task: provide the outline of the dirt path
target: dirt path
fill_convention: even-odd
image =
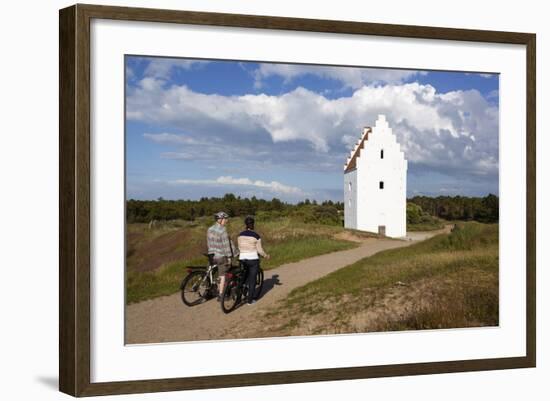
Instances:
[[[186,307],[182,302],[179,293],[126,306],[126,344],[155,343],[194,340],[206,340],[230,338],[239,338],[239,325],[245,320],[253,323],[254,315],[264,312],[278,301],[285,298],[291,290],[371,255],[383,250],[406,246],[450,230],[449,225],[445,229],[426,233],[409,233],[406,240],[379,239],[371,238],[361,239],[361,245],[353,249],[331,253],[284,265],[265,272],[264,286],[260,300],[252,306],[244,305],[227,315],[222,312],[219,303],[214,300],[192,307]]]

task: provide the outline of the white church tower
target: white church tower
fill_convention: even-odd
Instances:
[[[346,228],[378,233],[390,237],[406,237],[406,201],[407,161],[384,115],[379,115],[374,128],[364,127],[361,137],[351,152],[344,169],[344,224]]]

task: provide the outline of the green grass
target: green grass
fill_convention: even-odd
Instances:
[[[273,327],[273,332],[288,335],[286,320],[300,315],[304,323],[308,318],[315,322],[309,324],[314,332],[333,333],[351,331],[373,331],[492,325],[498,324],[498,226],[471,222],[458,224],[456,229],[449,235],[441,234],[423,242],[402,248],[384,251],[339,270],[304,286],[293,290],[272,316],[278,316],[277,326]],[[373,315],[358,324],[354,319],[358,315],[372,310]],[[392,314],[393,308],[401,312]]]
[[[134,234],[133,241],[128,247],[129,253],[127,260],[127,286],[126,299],[128,304],[178,292],[180,283],[187,273],[186,266],[193,265],[206,265],[206,258],[200,254],[206,250],[205,237],[206,229],[213,223],[209,220],[201,220],[191,224],[181,221],[162,223],[151,229],[145,224],[129,224],[128,232]],[[356,247],[356,243],[332,238],[336,234],[343,231],[342,227],[314,224],[307,224],[285,217],[256,222],[261,235],[264,248],[271,258],[262,260],[262,268],[266,270],[272,269],[284,264],[293,262],[319,255]],[[141,271],[136,267],[144,260],[137,257],[139,250],[151,245],[151,242],[165,237],[170,238],[168,234],[177,232],[184,229],[188,234],[184,243],[171,244],[172,248],[166,248],[163,243],[158,244],[158,248],[153,248],[153,260],[166,258],[166,254],[172,252],[175,260],[159,265],[155,270]],[[230,236],[236,243],[236,235],[242,230],[239,219],[233,219],[228,226]],[[193,252],[180,252],[187,247]],[[187,255],[183,258],[176,258],[181,254]],[[152,254],[146,254],[150,261]]]
[[[440,220],[434,220],[432,221],[413,224],[409,223],[407,225],[407,231],[411,232],[418,231],[432,231],[444,228],[444,224],[445,223]]]
[[[126,279],[126,303],[129,304],[166,295],[171,295],[179,290],[179,285],[187,273],[187,266],[192,265],[205,265],[204,257],[190,260],[185,260],[176,262],[163,266],[161,269],[147,272],[128,272]]]
[[[360,293],[365,287],[372,288],[387,286],[399,281],[404,282],[411,282],[420,278],[452,271],[461,268],[492,269],[498,261],[498,231],[498,225],[484,225],[480,223],[470,223],[464,225],[450,235],[442,234],[423,242],[408,247],[384,251],[328,275],[299,289],[295,289],[290,295],[290,300],[301,300],[307,298],[312,294],[327,297],[335,297],[345,293]]]
[[[319,255],[353,248],[357,245],[348,241],[319,237],[305,237],[290,241],[280,243],[272,248],[270,252],[271,259],[262,259],[261,266],[265,270],[273,269],[283,264],[299,261],[308,258]]]

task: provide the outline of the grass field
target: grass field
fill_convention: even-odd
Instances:
[[[211,219],[198,219],[194,222],[178,221],[170,221],[150,226],[146,224],[127,224],[127,264],[126,269],[127,303],[132,303],[165,295],[169,295],[179,291],[179,284],[186,274],[186,265],[206,265],[206,259],[202,254],[206,249],[206,230],[213,223]],[[358,244],[334,237],[345,230],[341,227],[317,224],[306,224],[287,218],[276,218],[268,221],[257,220],[257,230],[261,235],[265,250],[270,254],[271,259],[262,261],[262,269],[268,270],[289,262],[293,262],[318,255],[351,248]],[[228,231],[232,239],[236,244],[236,237],[242,229],[242,219],[235,218],[230,220]]]
[[[451,234],[437,236],[423,242],[403,248],[385,251],[365,259],[292,291],[287,299],[263,318],[268,329],[272,336],[386,331],[486,326],[499,325],[498,278],[498,224],[458,223]]]

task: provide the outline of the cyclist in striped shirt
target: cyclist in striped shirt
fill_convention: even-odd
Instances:
[[[238,239],[238,247],[240,252],[239,257],[240,261],[247,270],[247,281],[249,290],[247,303],[250,305],[255,303],[253,290],[255,287],[256,277],[259,267],[259,256],[265,257],[267,260],[270,257],[263,249],[260,235],[254,231],[254,226],[255,222],[253,217],[249,216],[245,218],[245,223],[246,229],[239,234]]]

